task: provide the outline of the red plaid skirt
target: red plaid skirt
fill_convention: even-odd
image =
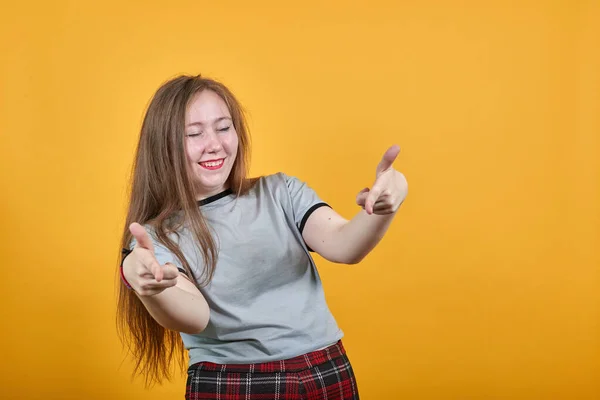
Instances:
[[[330,347],[286,360],[253,364],[217,364],[206,362],[197,363],[189,367],[185,398],[189,400],[326,400],[358,400],[359,396],[355,377],[341,341]]]

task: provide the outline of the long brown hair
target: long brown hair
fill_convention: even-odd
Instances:
[[[221,97],[228,106],[239,141],[236,159],[228,179],[228,186],[236,191],[238,196],[244,194],[253,182],[247,178],[249,163],[250,138],[243,109],[231,91],[220,82],[200,76],[183,75],[167,81],[157,90],[148,107],[144,117],[132,171],[129,205],[120,248],[129,248],[132,238],[128,227],[134,222],[150,226],[157,240],[173,253],[198,287],[206,284],[211,280],[217,261],[216,245],[197,203],[193,184],[189,175],[185,150],[184,133],[185,117],[189,104],[194,95],[205,90],[211,90]],[[134,292],[128,289],[120,282],[118,288],[117,330],[121,339],[135,360],[134,375],[144,375],[146,386],[171,378],[170,369],[173,361],[178,361],[179,367],[184,368],[185,356],[182,342],[179,333],[164,328],[153,319]],[[195,276],[181,250],[169,236],[179,228],[184,220],[200,247],[204,265],[202,276]],[[176,212],[184,218],[171,218]]]

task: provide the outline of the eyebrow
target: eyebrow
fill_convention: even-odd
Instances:
[[[214,120],[213,123],[217,123],[222,121],[225,120],[233,120],[229,117],[223,116],[225,117],[221,117]],[[199,126],[203,126],[205,124],[199,121],[195,121],[197,122],[192,122],[186,125],[186,127],[197,125]]]

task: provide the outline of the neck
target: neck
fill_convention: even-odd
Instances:
[[[205,190],[196,192],[196,200],[198,201],[202,201],[218,195],[224,192],[229,190],[229,185],[224,185],[220,187],[212,190],[206,191]]]

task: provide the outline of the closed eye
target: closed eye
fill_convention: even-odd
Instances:
[[[230,128],[230,126],[227,126],[227,127],[219,129],[218,128],[218,132],[227,132]]]

